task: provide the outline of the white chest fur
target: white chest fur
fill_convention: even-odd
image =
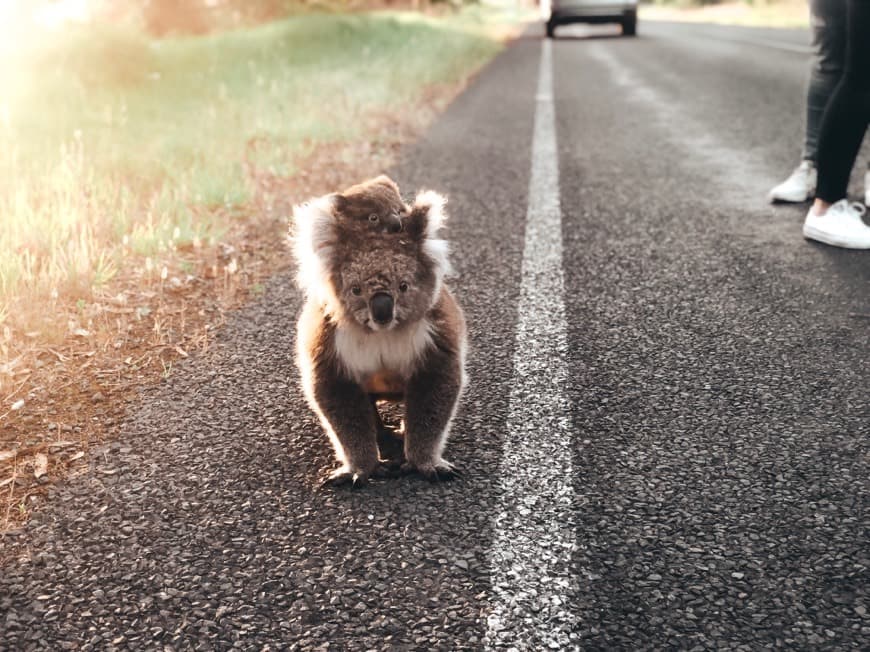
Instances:
[[[424,320],[412,328],[386,331],[366,332],[356,328],[337,328],[335,335],[335,345],[338,356],[349,375],[359,382],[371,375],[381,372],[391,372],[406,377],[410,375],[426,350],[432,343],[429,323]]]

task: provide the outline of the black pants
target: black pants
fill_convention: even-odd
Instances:
[[[870,119],[870,0],[847,0],[847,31],[846,60],[843,76],[828,103],[823,116],[819,136],[817,165],[818,169],[818,183],[816,197],[832,204],[846,197],[849,177]]]

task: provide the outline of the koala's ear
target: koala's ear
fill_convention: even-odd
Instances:
[[[444,207],[447,202],[447,198],[434,191],[428,190],[418,193],[413,204],[409,215],[404,222],[405,229],[414,239],[435,239],[447,220],[447,216]]]
[[[293,216],[294,238],[298,247],[306,247],[313,253],[317,254],[325,247],[330,247],[335,244],[337,234],[336,230],[337,220],[336,212],[338,206],[344,205],[346,201],[341,195],[331,194],[311,200],[293,208]]]
[[[333,211],[339,213],[344,213],[346,209],[349,202],[349,199],[342,194],[336,193],[332,195],[333,203]]]
[[[414,240],[422,243],[422,250],[432,263],[434,272],[439,284],[442,277],[452,274],[452,267],[449,261],[449,247],[447,241],[439,237],[439,232],[446,223],[447,217],[444,207],[447,199],[443,196],[433,191],[421,191],[416,197],[410,213],[403,221],[404,229]]]
[[[333,194],[324,196],[294,207],[291,231],[294,253],[299,265],[298,282],[304,290],[320,283],[330,265],[338,235],[337,229],[336,206],[338,196]]]
[[[382,174],[372,180],[373,183],[378,184],[384,186],[392,191],[397,195],[400,194],[398,185],[391,178],[384,174]]]

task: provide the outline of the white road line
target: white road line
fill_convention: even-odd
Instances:
[[[569,404],[564,392],[568,382],[567,333],[562,262],[562,241],[558,162],[553,105],[551,43],[545,39],[541,54],[532,150],[532,163],[527,212],[512,389],[503,453],[499,470],[500,500],[495,509],[495,539],[490,557],[495,605],[487,620],[486,647],[490,649],[567,649],[575,645],[579,632],[570,608],[575,584],[570,571],[576,536],[572,524],[573,478]]]

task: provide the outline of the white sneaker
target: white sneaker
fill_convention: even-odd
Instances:
[[[814,163],[808,160],[804,160],[785,181],[774,187],[769,194],[770,202],[788,202],[797,203],[804,202],[812,198],[815,194],[817,179],[817,173]]]
[[[834,204],[822,215],[816,215],[811,207],[806,217],[803,229],[804,237],[831,245],[851,249],[870,249],[870,229],[861,219],[867,209],[860,203],[850,203],[846,198]]]

